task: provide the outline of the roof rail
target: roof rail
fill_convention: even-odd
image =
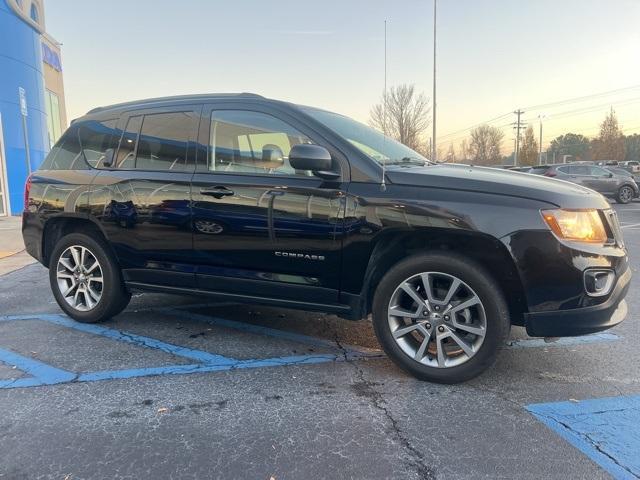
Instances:
[[[92,114],[112,109],[138,105],[142,106],[157,103],[165,102],[175,100],[201,100],[209,98],[232,97],[266,98],[260,95],[248,92],[243,92],[239,93],[220,93],[198,94],[180,95],[174,96],[158,97],[147,99],[137,100],[125,102],[104,106],[94,108],[88,111],[87,114]]]

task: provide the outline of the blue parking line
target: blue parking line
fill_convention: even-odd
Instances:
[[[236,360],[219,355],[212,354],[202,351],[171,344],[152,338],[124,332],[94,324],[87,324],[76,322],[68,318],[61,315],[41,315],[37,318],[62,326],[88,333],[98,335],[138,346],[155,349],[170,354],[190,359],[202,363],[210,363],[219,364],[232,363]]]
[[[265,359],[249,360],[239,360],[232,363],[227,363],[215,365],[199,364],[179,365],[112,371],[103,371],[91,372],[78,375],[77,381],[88,382],[119,379],[124,379],[164,375],[178,375],[224,371],[239,369],[259,368],[298,365],[305,365],[339,361],[343,358],[332,354],[322,354],[320,355],[310,355],[283,357],[278,357]]]
[[[0,380],[0,388],[12,388],[45,385],[51,385],[61,383],[68,382],[76,378],[76,374],[71,372],[56,368],[34,359],[26,357],[5,349],[0,349],[0,362],[10,366],[14,366],[19,370],[29,375],[28,377],[4,380]]]
[[[535,404],[526,407],[534,416],[577,448],[617,479],[626,480],[640,480],[640,395],[634,396],[593,399],[576,402],[562,402]]]

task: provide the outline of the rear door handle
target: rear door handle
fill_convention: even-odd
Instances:
[[[231,190],[224,186],[216,186],[212,187],[202,187],[200,190],[200,194],[213,197],[219,199],[226,196],[230,196],[234,195],[234,191]]]

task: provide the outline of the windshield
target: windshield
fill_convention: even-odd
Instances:
[[[366,155],[381,165],[400,164],[414,164],[423,165],[431,162],[421,155],[408,147],[397,141],[385,136],[380,132],[363,124],[342,115],[309,107],[302,107],[303,111],[335,132],[346,139]]]

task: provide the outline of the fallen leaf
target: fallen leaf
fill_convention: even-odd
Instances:
[[[169,409],[165,407],[162,407],[157,410],[157,413],[165,413],[169,412]]]

